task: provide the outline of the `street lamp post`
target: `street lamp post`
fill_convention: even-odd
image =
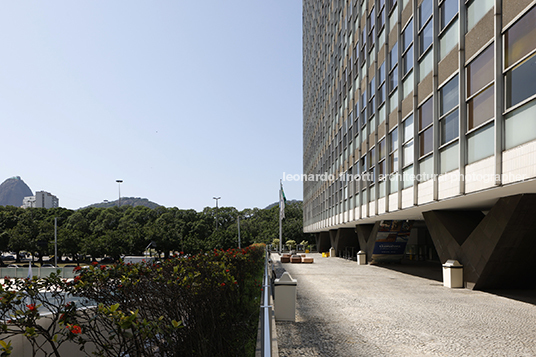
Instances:
[[[214,200],[215,198],[216,204],[216,230],[218,230],[218,200],[222,198],[220,197],[213,197]]]
[[[237,221],[238,229],[238,246],[239,250],[241,248],[241,244],[240,229],[240,216],[238,216],[238,223]]]
[[[122,206],[121,205],[121,197],[120,188],[120,184],[123,183],[123,180],[116,180],[116,181],[118,184],[119,194],[118,207]]]

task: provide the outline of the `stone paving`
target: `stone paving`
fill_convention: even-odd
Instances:
[[[278,254],[271,254],[278,278],[286,269],[297,281],[296,322],[276,322],[279,356],[286,357],[311,356],[526,356],[536,356],[536,305],[486,292],[444,288],[440,281],[427,279],[372,265],[359,265],[355,262],[339,258],[322,258],[320,254],[307,254],[315,259],[314,264],[281,264]]]

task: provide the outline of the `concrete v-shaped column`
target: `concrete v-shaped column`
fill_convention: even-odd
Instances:
[[[355,230],[352,228],[340,228],[338,229],[329,231],[331,247],[335,249],[337,256],[339,256],[339,252],[343,252],[347,248],[353,247],[356,253],[359,246],[358,239]]]
[[[377,233],[380,225],[380,220],[374,224],[364,224],[356,225],[356,231],[359,243],[359,250],[365,251],[366,255],[367,262],[371,261],[373,251]]]
[[[316,245],[319,253],[320,252],[325,252],[329,251],[330,246],[331,248],[330,236],[329,232],[318,232],[320,233],[316,233]]]
[[[530,287],[536,285],[536,266],[534,262],[536,251],[536,194],[523,194],[500,198],[486,216],[479,211],[431,211],[422,213],[441,261],[443,263],[448,259],[455,259],[464,265],[464,279],[468,288],[475,289],[501,288],[512,287]]]

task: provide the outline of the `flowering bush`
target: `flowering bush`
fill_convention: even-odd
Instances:
[[[262,275],[264,245],[256,245],[243,249],[216,250],[190,256],[178,255],[159,263],[119,264],[107,267],[91,266],[87,269],[80,270],[80,275],[68,282],[54,275],[41,280],[9,280],[1,290],[0,303],[1,326],[4,338],[18,334],[24,334],[36,351],[45,351],[44,344],[48,345],[51,356],[59,356],[58,347],[67,340],[78,343],[83,351],[89,345],[96,346],[97,354],[103,356],[129,355],[134,356],[243,356],[253,353],[255,340],[259,312],[260,282]],[[44,317],[37,312],[41,308],[52,312],[48,329],[41,327],[36,321]],[[2,340],[0,347],[8,354],[11,347]],[[67,302],[68,297],[79,297],[79,302]],[[37,336],[43,336],[45,341],[39,345]],[[39,292],[45,291],[53,295],[46,296]],[[94,306],[90,309],[79,309],[85,306]]]

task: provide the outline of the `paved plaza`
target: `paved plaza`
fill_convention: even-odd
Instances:
[[[320,254],[307,254],[315,259],[314,264],[280,264],[279,254],[271,254],[278,278],[286,269],[297,281],[296,322],[277,322],[277,334],[279,355],[284,357],[307,356],[518,356],[536,356],[536,305],[532,296],[535,291],[521,292],[521,298],[505,297],[517,292],[490,293],[465,289],[450,289],[443,286],[441,281],[407,274],[396,270],[396,266],[359,265],[354,261],[337,258],[322,258]],[[441,267],[437,265],[436,273],[430,275],[439,277]]]

